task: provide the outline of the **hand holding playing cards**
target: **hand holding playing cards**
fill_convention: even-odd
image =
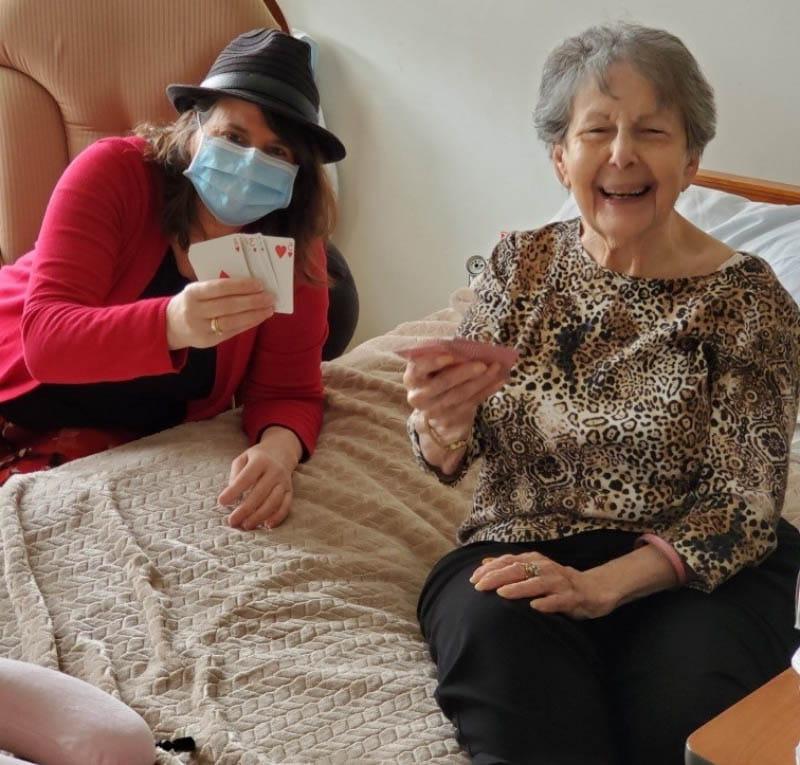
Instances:
[[[258,325],[273,315],[275,308],[275,297],[265,291],[261,283],[253,278],[225,278],[191,283],[169,301],[167,309],[167,340],[170,351],[189,347],[202,348],[212,347],[242,332]]]
[[[254,278],[262,284],[266,291],[276,295],[275,312],[289,314],[294,312],[294,238],[270,236],[258,234],[233,234],[194,243],[189,249],[188,258],[198,280],[205,281],[221,278]]]
[[[429,427],[435,430],[439,440],[448,443],[468,438],[478,406],[491,395],[501,389],[507,380],[509,368],[498,361],[489,362],[469,360],[446,353],[422,354],[409,359],[403,378],[409,404],[417,410]],[[421,441],[426,457],[429,451]],[[447,473],[448,465],[441,465]]]

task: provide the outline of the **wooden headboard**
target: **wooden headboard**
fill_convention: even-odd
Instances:
[[[694,181],[694,185],[716,189],[748,198],[753,201],[793,205],[800,205],[800,186],[774,182],[742,176],[700,169]]]

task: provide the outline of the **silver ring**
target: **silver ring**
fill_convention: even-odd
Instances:
[[[216,335],[221,335],[223,332],[219,325],[218,318],[213,316],[210,321],[211,331]]]
[[[540,574],[540,568],[536,563],[532,562],[527,562],[522,564],[522,567],[526,577],[529,579],[538,577]]]

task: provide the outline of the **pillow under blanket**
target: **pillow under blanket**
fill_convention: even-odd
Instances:
[[[0,748],[39,765],[153,765],[156,759],[155,745],[151,731],[143,719],[125,704],[82,680],[33,664],[0,658],[0,744]],[[21,761],[0,754],[0,765],[9,765]]]

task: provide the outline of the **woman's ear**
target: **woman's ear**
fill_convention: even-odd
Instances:
[[[565,151],[563,145],[559,144],[555,144],[552,149],[551,156],[555,173],[558,181],[568,190],[572,187],[568,175],[564,153]]]
[[[684,171],[684,176],[681,190],[684,191],[692,184],[699,170],[700,158],[700,153],[693,153],[689,155]]]

